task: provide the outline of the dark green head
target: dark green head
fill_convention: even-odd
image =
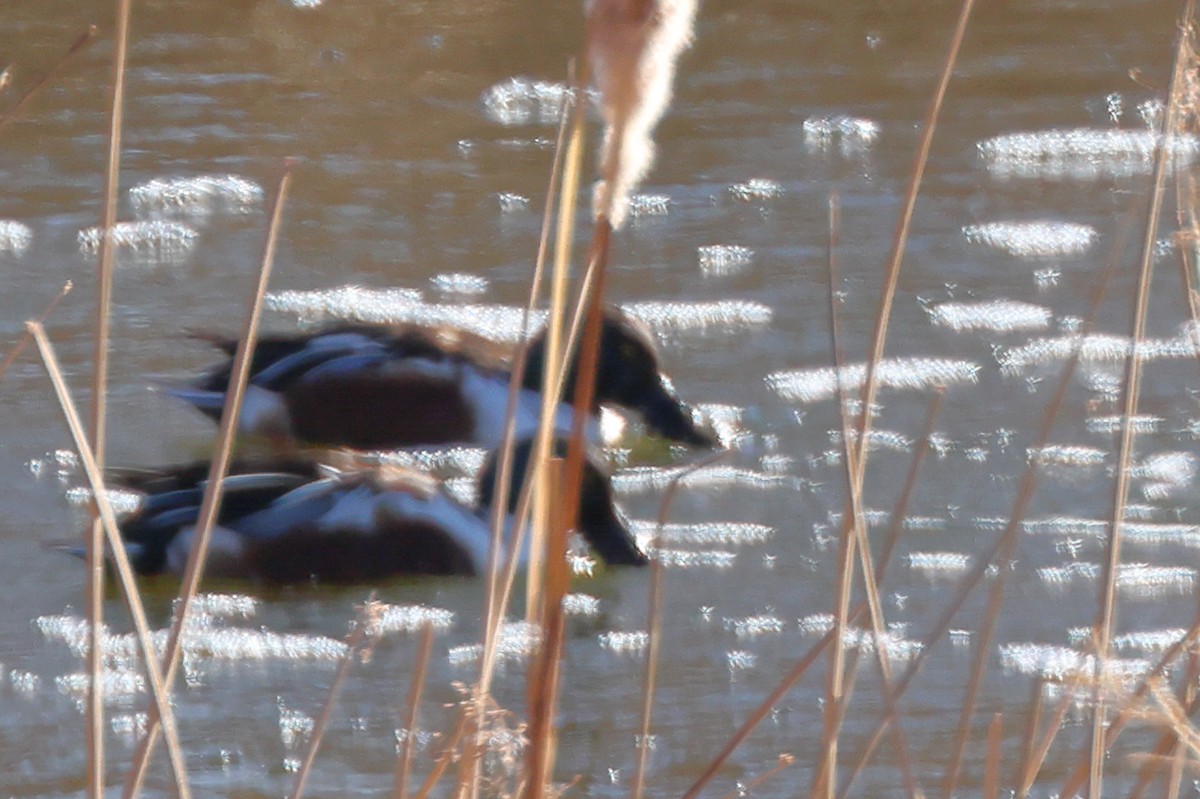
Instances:
[[[616,509],[610,479],[589,458],[585,458],[583,470],[580,503],[580,517],[576,527],[591,549],[609,565],[646,565],[647,559]],[[518,443],[514,451],[508,502],[508,513],[515,513],[522,484],[528,468],[533,448],[533,440]],[[494,452],[489,455],[479,479],[480,507],[487,508],[492,505],[497,471],[499,466],[498,453]],[[567,443],[559,439],[554,444],[555,456],[566,457]]]
[[[606,309],[603,321],[597,370],[593,412],[602,404],[613,404],[639,413],[649,429],[665,438],[697,446],[716,446],[714,439],[696,427],[690,409],[676,394],[668,379],[661,373],[651,334],[643,324],[611,306]],[[545,330],[530,342],[523,384],[525,388],[540,392],[545,359]],[[577,359],[573,359],[563,393],[564,401],[570,402],[574,394]]]

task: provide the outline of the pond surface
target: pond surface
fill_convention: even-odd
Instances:
[[[849,365],[866,359],[897,213],[958,8],[950,2],[710,2],[703,5],[637,212],[615,238],[609,296],[652,322],[677,389],[718,421],[735,454],[680,492],[670,563],[648,795],[678,796],[826,628],[820,614],[832,613],[844,478],[831,354],[827,254],[830,197],[840,206],[837,286],[842,350]],[[486,317],[466,303],[520,305],[528,285],[552,154],[555,93],[582,38],[579,3],[332,0],[308,9],[279,0],[144,1],[133,12],[119,219],[141,223],[119,254],[114,297],[109,462],[157,466],[195,458],[211,446],[212,425],[153,387],[188,378],[216,360],[188,330],[236,332],[253,284],[282,159],[299,159],[284,221],[268,328],[294,331],[298,315]],[[1095,329],[1128,337],[1143,223],[1121,234],[1128,207],[1145,214],[1153,143],[1146,124],[1160,119],[1177,29],[1173,3],[1040,1],[980,5],[972,19],[936,135],[899,281],[865,495],[873,540],[882,541],[936,386],[947,383],[945,402],[881,597],[897,673],[1003,527],[1061,367],[1106,261],[1118,259]],[[1077,668],[1096,609],[1117,442],[1113,429],[1127,339],[1094,340],[1070,385],[1016,551],[972,594],[900,703],[916,779],[932,792],[946,767],[989,586],[1004,576],[1007,586],[959,793],[980,794],[988,723],[1001,713],[1002,786],[1013,785],[1038,676],[1059,682]],[[20,94],[93,22],[101,34],[0,138],[0,346],[6,350],[68,279],[75,287],[46,323],[79,403],[88,402],[95,261],[79,232],[98,224],[106,155],[111,3],[8,0],[0,11],[0,36]],[[85,755],[75,679],[84,661],[64,643],[84,605],[84,567],[42,543],[78,533],[83,517],[63,496],[81,480],[65,454],[71,444],[37,355],[29,349],[0,383],[0,592],[0,797],[78,797]],[[216,585],[257,595],[252,615],[212,620],[245,648],[196,655],[176,703],[197,796],[284,796],[335,669],[333,645],[370,589],[262,591]],[[1122,667],[1137,675],[1194,615],[1199,514],[1196,500],[1197,372],[1172,238],[1162,229],[1147,334],[1155,340],[1143,383],[1124,562],[1115,634]],[[627,796],[633,774],[643,660],[627,635],[646,629],[648,572],[616,569],[575,583],[599,608],[572,618],[566,649],[557,780],[579,779],[568,795]],[[417,635],[394,633],[347,682],[308,788],[311,796],[377,796],[389,789]],[[794,754],[797,763],[752,792],[783,797],[807,791],[819,762],[826,661],[823,657],[732,756],[705,795],[725,795]],[[465,579],[375,585],[380,600],[453,612],[435,642],[421,729],[448,733],[460,682],[472,681],[483,585]],[[108,753],[111,796],[117,796],[147,695],[113,677]],[[883,711],[877,663],[864,651],[841,741],[847,768]],[[1070,709],[1032,795],[1054,796],[1087,745],[1088,713]],[[617,470],[621,504],[634,519],[654,519],[664,481],[635,456]],[[851,794],[905,796],[897,748],[887,736]],[[1157,727],[1146,723],[1118,743],[1104,787],[1126,792]],[[524,660],[505,664],[496,691],[501,704],[523,715]],[[173,585],[148,586],[153,624],[166,624]],[[170,772],[160,756],[145,795],[172,795]],[[424,738],[415,772],[426,774],[440,747]],[[116,597],[105,608],[115,633],[130,629]],[[1062,693],[1047,687],[1045,720]]]

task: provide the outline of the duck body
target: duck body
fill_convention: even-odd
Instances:
[[[310,335],[261,339],[256,349],[240,421],[241,432],[277,440],[363,449],[391,449],[409,446],[470,444],[494,450],[503,440],[510,376],[497,345],[458,331],[414,327],[394,329],[339,325]],[[611,310],[605,322],[595,404],[610,402],[641,413],[648,427],[666,437],[698,445],[712,446],[712,439],[695,427],[689,408],[683,404],[660,371],[648,335],[635,329],[631,321]],[[544,341],[541,335],[531,343],[516,406],[516,436],[518,440],[533,435],[540,415]],[[231,362],[225,362],[190,385],[167,390],[215,418],[219,418],[230,378]],[[564,435],[571,429],[572,410],[564,403],[555,411],[554,432]],[[218,346],[232,355],[236,342],[214,340]],[[563,396],[571,396],[575,377],[572,369]],[[588,435],[594,439],[597,426],[591,421]]]
[[[213,577],[252,580],[275,584],[320,583],[344,584],[376,581],[404,575],[481,575],[488,567],[492,538],[490,528],[490,490],[482,492],[485,503],[475,510],[448,498],[431,478],[403,469],[384,468],[322,475],[315,466],[275,465],[265,467],[241,467],[224,481],[224,501],[211,537],[206,572]],[[182,573],[192,546],[207,474],[207,465],[194,465],[126,480],[118,473],[112,484],[142,493],[141,507],[119,525],[134,570],[143,575]],[[607,478],[590,463],[586,470],[580,532],[602,559],[615,564],[641,565],[647,561],[614,506]],[[494,464],[486,470],[483,480],[494,480]],[[518,467],[529,457],[518,450]],[[510,506],[515,506],[517,490],[510,491]],[[523,468],[514,469],[515,482],[523,476]],[[517,553],[522,567],[528,553]]]

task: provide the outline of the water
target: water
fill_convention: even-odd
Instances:
[[[659,160],[614,245],[611,297],[643,312],[663,338],[665,360],[682,395],[701,403],[737,453],[680,491],[668,540],[664,633],[649,794],[677,796],[828,625],[843,485],[839,423],[830,388],[782,397],[767,375],[830,368],[826,257],[828,197],[841,205],[838,287],[846,363],[865,359],[882,271],[922,119],[958,11],[951,3],[713,3],[702,7],[695,46],[682,59],[674,106],[658,131]],[[156,1],[134,4],[119,219],[144,226],[119,255],[114,299],[110,461],[162,465],[204,452],[212,426],[150,387],[203,370],[214,358],[187,330],[236,331],[262,248],[266,209],[285,157],[298,158],[272,291],[339,312],[452,315],[442,303],[487,302],[489,324],[504,325],[526,289],[552,152],[554,97],[582,35],[578,4],[248,0],[188,5]],[[1064,676],[1086,664],[1082,629],[1093,623],[1115,454],[1111,420],[1126,340],[1097,338],[1071,387],[1049,452],[1028,453],[1061,363],[1062,337],[1077,329],[1102,266],[1120,246],[1125,208],[1145,198],[1151,137],[1143,120],[1159,116],[1176,27],[1170,3],[1045,1],[978,7],[938,130],[900,280],[887,354],[901,364],[949,363],[954,379],[882,598],[894,668],[900,669],[966,572],[1004,526],[1021,469],[1035,455],[1044,473],[1013,562],[998,565],[1010,582],[963,776],[963,794],[980,791],[986,723],[1001,711],[1005,779],[1016,769],[1035,673]],[[99,221],[111,4],[16,0],[0,16],[19,93],[91,22],[102,35],[0,139],[0,268],[0,339],[6,349],[67,279],[76,287],[47,323],[78,401],[87,402],[94,261],[78,236]],[[76,654],[34,620],[81,613],[82,566],[40,545],[81,528],[53,454],[70,443],[37,358],[28,352],[0,383],[0,547],[0,789],[6,797],[78,796],[84,759]],[[1119,583],[1119,673],[1138,673],[1193,616],[1197,382],[1173,252],[1162,246],[1151,304],[1155,359],[1146,369],[1129,518],[1136,520]],[[206,795],[283,795],[335,669],[329,658],[196,656],[177,702],[193,787]],[[588,796],[623,796],[632,779],[648,574],[621,570],[579,580],[566,649],[557,777]],[[388,788],[416,637],[396,631],[351,675],[316,766],[310,795],[377,795]],[[416,768],[424,776],[453,720],[454,681],[470,681],[482,586],[470,581],[417,581],[376,587],[382,600],[454,613],[435,643]],[[905,728],[921,784],[934,787],[945,765],[985,599],[977,590],[929,658],[903,702]],[[788,797],[807,788],[819,756],[824,666],[815,667],[717,774],[712,796],[736,789],[792,753],[798,762],[753,792]],[[901,372],[882,394],[865,494],[873,538],[883,536],[931,395],[927,372]],[[308,636],[334,647],[369,588],[259,592],[253,615],[211,621],[226,637]],[[108,754],[114,796],[147,697],[116,673]],[[875,667],[863,664],[842,739],[848,762],[882,709]],[[1086,742],[1086,713],[1071,711],[1033,794],[1053,795]],[[635,452],[619,484],[630,515],[653,519],[664,483]],[[1102,308],[1098,333],[1127,337],[1134,273],[1127,256]],[[902,795],[897,756],[888,738],[852,793]],[[1105,788],[1118,793],[1132,778],[1129,754],[1149,748],[1147,731],[1121,739]],[[520,714],[525,666],[518,654],[502,668],[497,698]],[[149,585],[146,594],[155,627],[166,623],[172,585]],[[147,795],[172,794],[166,762],[154,764]],[[119,600],[105,608],[115,635],[129,629]],[[270,329],[295,329],[295,311],[273,310]],[[514,117],[484,100],[500,92],[519,106]],[[870,635],[848,640],[870,665]]]

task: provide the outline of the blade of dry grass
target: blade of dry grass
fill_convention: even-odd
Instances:
[[[65,382],[55,353],[40,323],[30,321],[25,325],[35,340],[84,468],[102,529],[107,537],[110,552],[134,626],[151,690],[153,705],[161,716],[166,734],[170,759],[180,799],[190,799],[186,769],[173,714],[168,699],[160,663],[155,650],[141,599],[105,487],[102,473],[86,438],[82,422]],[[99,648],[102,657],[102,646],[93,635],[88,645]],[[93,681],[102,675],[102,670],[89,672]],[[103,784],[96,787],[103,791]]]
[[[373,630],[377,628],[383,605],[372,596],[359,610],[357,620],[346,642],[347,649],[337,669],[321,711],[315,721],[304,757],[296,775],[290,799],[302,799],[307,782],[335,704],[355,659],[368,659],[370,649],[377,637]]]
[[[1106,728],[1103,745],[1106,750],[1112,747],[1124,730],[1129,721],[1139,716],[1138,706],[1148,695],[1150,688],[1149,679],[1143,676],[1125,698],[1125,705],[1116,714]],[[1151,675],[1166,673],[1179,655],[1188,651],[1200,641],[1200,621],[1191,626],[1183,637],[1168,647],[1159,658],[1144,674]],[[1087,779],[1090,760],[1084,756],[1077,764],[1064,783],[1064,788],[1070,789],[1071,793],[1063,792],[1060,796],[1073,795],[1083,787]]]
[[[1174,746],[1179,751],[1178,737],[1173,730],[1167,730],[1161,735],[1151,751],[1152,755],[1139,769],[1137,781],[1129,795],[1131,799],[1140,799],[1160,768],[1161,758],[1166,756]],[[1188,648],[1188,667],[1180,687],[1180,701],[1186,709],[1187,716],[1192,717],[1200,708],[1199,693],[1196,688],[1200,679],[1200,652],[1193,648]],[[1200,596],[1197,596],[1197,603],[1192,624],[1193,629],[1200,627]]]
[[[917,653],[909,662],[904,673],[892,688],[892,702],[898,700],[908,688],[936,643],[946,634],[953,619],[993,563],[1004,563],[1011,559],[1022,519],[1038,483],[1037,465],[1031,460],[1022,474],[1008,522],[1004,530],[987,550],[979,554],[968,573],[960,582],[949,604],[945,607],[924,639]],[[1033,447],[1036,451],[1047,443],[1080,357],[1081,343],[1091,330],[1115,268],[1117,260],[1134,217],[1132,206],[1119,230],[1113,256],[1107,263],[1098,281],[1094,284],[1090,304],[1071,354],[1061,371],[1058,386],[1047,407]],[[839,795],[845,795],[854,779],[870,759],[883,733],[892,720],[886,709],[861,750],[847,784]],[[985,615],[982,636],[990,641],[998,614]],[[1002,569],[996,581],[1002,591],[1009,573]],[[977,645],[975,659],[985,658],[988,650],[983,645]],[[973,710],[963,702],[961,718],[969,718]],[[983,674],[983,666],[973,666],[973,673]],[[968,685],[968,697],[975,691]]]
[[[999,793],[999,776],[1001,757],[1002,714],[995,713],[988,728],[987,741],[987,753],[985,761],[983,788],[983,799],[998,799]]]
[[[467,712],[461,715],[459,722],[442,752],[418,792],[414,795],[413,799],[427,799],[430,794],[441,778],[450,764],[455,758],[455,753],[474,717],[474,713]]]
[[[0,119],[0,134],[18,118],[29,102],[63,70],[73,57],[87,49],[95,40],[98,28],[94,25],[89,25],[72,44],[64,55],[16,101]],[[10,68],[5,68],[0,75],[0,88],[4,87],[11,78]]]
[[[169,634],[165,654],[167,687],[173,686],[182,653],[182,633],[191,609],[191,604],[200,586],[212,528],[217,516],[223,491],[223,480],[230,462],[250,367],[252,361],[265,294],[274,262],[282,216],[290,186],[293,162],[287,159],[277,189],[255,291],[249,302],[243,328],[231,367],[231,376],[219,425],[216,444],[196,525],[193,543],[181,582],[177,615]],[[151,755],[157,740],[159,718],[151,706],[145,735],[136,750],[124,786],[123,799],[134,799],[140,792]]]
[[[836,780],[838,741],[841,720],[847,708],[843,703],[846,649],[845,645],[851,594],[853,590],[853,569],[855,553],[859,540],[853,533],[860,507],[854,500],[860,495],[855,489],[855,477],[857,473],[856,448],[847,425],[846,400],[838,335],[836,260],[838,213],[836,196],[832,196],[829,203],[828,278],[829,325],[840,418],[842,422],[842,432],[847,489],[847,497],[843,523],[839,533],[834,591],[834,633],[826,682],[822,724],[821,746],[822,758],[813,780],[811,795],[832,799]]]
[[[1026,776],[1032,765],[1038,731],[1040,726],[1043,707],[1043,689],[1044,681],[1039,677],[1031,682],[1031,694],[1023,732],[1022,741],[1021,756],[1011,781],[1015,791],[1017,799],[1023,799],[1020,792]]]
[[[914,156],[914,161],[902,206],[894,231],[892,247],[885,273],[885,281],[881,291],[880,307],[875,318],[872,349],[868,361],[862,393],[862,408],[858,430],[857,468],[854,483],[860,492],[867,461],[866,443],[871,424],[869,410],[875,402],[878,386],[877,366],[883,357],[890,316],[916,202],[924,175],[945,96],[961,47],[975,0],[963,0],[956,25],[932,100],[923,121],[921,141]]]
[[[838,203],[835,195],[830,198],[828,270],[829,331],[841,420],[847,497],[839,546],[841,556],[841,541],[847,541],[848,557],[838,575],[848,582],[836,591],[838,598],[835,617],[835,640],[846,640],[846,624],[852,587],[853,553],[857,551],[866,594],[875,652],[880,671],[884,699],[888,696],[887,687],[891,680],[891,670],[885,644],[883,616],[863,511],[861,492],[855,485],[856,453],[865,451],[855,446],[852,425],[848,412],[849,400],[842,381],[844,362],[840,341],[840,330],[836,288],[840,283],[836,260],[839,225]],[[846,698],[829,695],[827,701],[841,706],[832,714],[827,703],[823,744],[824,758],[814,780],[814,794],[831,794],[836,781],[836,761],[837,739],[848,705]],[[896,740],[896,748],[906,789],[912,798],[923,795],[913,773],[907,744],[902,726],[898,723],[892,727]],[[831,681],[840,679],[842,666],[837,647],[831,660]]]
[[[646,769],[650,747],[650,730],[652,718],[653,702],[657,679],[658,656],[661,642],[662,610],[662,600],[664,588],[664,568],[658,557],[652,557],[650,565],[651,571],[651,589],[649,594],[647,626],[649,641],[643,683],[641,720],[639,725],[638,756],[630,799],[642,799],[644,790]],[[672,504],[683,479],[701,469],[711,465],[728,456],[730,452],[726,450],[714,453],[691,464],[673,476],[665,490],[658,509],[655,531],[650,548],[653,553],[660,548],[662,535]]]
[[[485,628],[479,680],[474,706],[476,729],[482,729],[484,712],[495,665],[496,640],[510,601],[532,502],[537,466],[544,458],[544,441],[539,432],[526,473],[523,477],[505,562],[502,569],[500,555],[504,548],[500,545],[511,475],[512,435],[511,415],[515,413],[516,391],[523,379],[524,361],[528,348],[528,336],[523,334],[519,360],[510,384],[509,419],[501,464],[509,467],[499,469],[497,479],[500,484],[496,496],[506,500],[494,502],[492,524],[493,548],[489,568],[489,580],[485,612]],[[562,216],[574,214],[582,158],[583,118],[573,98],[571,103],[564,105],[545,212],[539,251],[525,316],[526,323],[540,293],[554,195],[559,194],[559,232],[563,227]],[[468,741],[460,769],[456,796],[477,797],[479,792],[478,749],[472,736]],[[543,367],[550,374],[550,361],[544,355]],[[581,96],[581,85],[577,85],[572,98]],[[569,126],[571,133],[565,150],[563,144]],[[563,257],[563,251],[556,247],[556,259]],[[537,548],[537,542],[531,542],[531,551]],[[562,185],[561,192],[556,191],[559,181]]]
[[[93,332],[93,363],[91,441],[97,473],[103,475],[106,458],[106,410],[111,299],[114,246],[111,234],[116,218],[123,119],[125,75],[131,0],[115,0],[116,24],[112,71],[108,160],[105,174],[97,280],[97,293]],[[88,585],[87,604],[90,628],[88,670],[92,677],[89,684],[85,717],[88,733],[87,779],[89,798],[98,799],[103,795],[105,778],[103,734],[104,720],[103,682],[98,678],[102,671],[103,584],[104,578],[104,538],[100,519],[93,504],[90,536],[87,543]]]
[[[407,799],[408,791],[408,784],[417,729],[418,717],[433,642],[434,630],[432,622],[426,622],[422,627],[417,654],[406,704],[406,711],[403,724],[403,736],[398,754],[392,794],[393,799]]]
[[[1054,715],[1049,723],[1040,743],[1031,752],[1016,789],[1016,796],[1022,799],[1028,795],[1056,737],[1066,718],[1066,714],[1072,703],[1072,698],[1069,691],[1065,691],[1057,707]]]
[[[682,796],[682,799],[695,799],[718,772],[732,754],[783,697],[789,692],[832,641],[834,634],[832,629],[823,635],[784,677],[776,687],[747,718]],[[881,584],[902,529],[909,502],[918,480],[920,469],[929,448],[929,439],[940,413],[944,392],[937,391],[927,413],[922,434],[909,468],[904,487],[892,514],[892,521],[882,551],[877,577]],[[860,602],[850,615],[850,622],[855,623],[867,609],[866,602]]]
[[[8,370],[33,339],[29,331],[25,330],[10,350],[0,362],[0,381],[2,381]],[[50,315],[64,298],[69,294],[73,287],[72,281],[67,281],[59,292],[46,306],[36,320],[40,324],[44,325]]]
[[[1153,258],[1165,186],[1168,158],[1175,140],[1177,119],[1180,112],[1179,93],[1181,89],[1187,44],[1184,31],[1191,18],[1192,0],[1186,0],[1169,89],[1163,132],[1157,146],[1152,197],[1146,223],[1135,303],[1132,339],[1123,377],[1124,399],[1117,469],[1113,492],[1110,528],[1103,571],[1099,613],[1096,623],[1096,674],[1091,733],[1088,795],[1093,799],[1099,799],[1102,793],[1106,704],[1100,678],[1107,660],[1115,615],[1116,591],[1116,575],[1120,562],[1125,509],[1128,492],[1129,467],[1133,444],[1132,416],[1137,412],[1142,373],[1139,346],[1144,337],[1153,267]]]

